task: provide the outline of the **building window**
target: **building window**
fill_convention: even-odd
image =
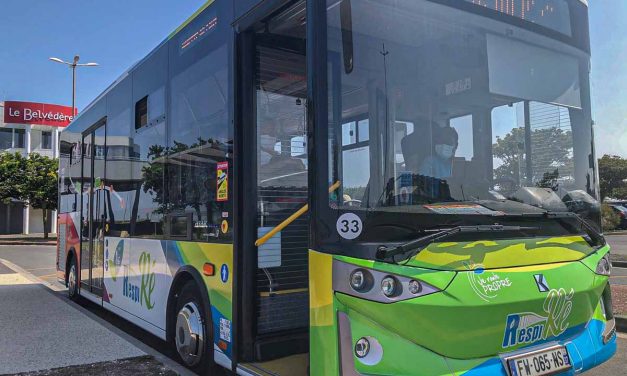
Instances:
[[[12,134],[13,130],[11,129],[0,129],[0,150],[12,149]]]
[[[135,130],[139,129],[147,125],[148,121],[148,95],[138,101],[135,106]]]
[[[42,134],[41,148],[44,149],[48,150],[52,149],[52,132],[48,132],[44,131]]]
[[[13,149],[21,149],[25,148],[25,129],[20,129],[2,128],[0,131],[0,150]]]
[[[25,148],[25,130],[23,129],[14,129],[14,136],[13,140],[14,142],[13,147],[16,148]]]

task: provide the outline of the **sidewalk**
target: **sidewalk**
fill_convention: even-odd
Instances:
[[[45,287],[28,276],[10,268],[0,260],[0,374],[43,371],[56,368],[114,361],[145,356],[145,352],[92,319]]]
[[[49,239],[44,239],[44,233],[40,234],[22,234],[0,235],[0,245],[56,245],[57,238],[55,234],[49,234]]]

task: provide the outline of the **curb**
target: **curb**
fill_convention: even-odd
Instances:
[[[623,333],[627,333],[627,316],[615,316],[616,326],[616,330],[619,332]]]
[[[17,273],[21,275],[35,284],[39,284],[53,291],[58,292],[66,290],[61,284],[56,284],[45,281],[42,279],[29,272],[17,265],[5,259],[0,258],[0,262],[10,269]]]
[[[34,242],[8,241],[0,241],[0,246],[16,246],[14,245],[21,246],[31,246],[35,245],[46,246],[56,246],[56,241],[54,242]]]

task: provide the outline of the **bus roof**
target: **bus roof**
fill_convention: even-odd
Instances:
[[[178,27],[165,39],[143,58],[133,64],[125,71],[101,93],[86,106],[84,110],[80,112],[66,129],[71,127],[73,123],[77,120],[92,107],[96,103],[105,96],[124,79],[137,67],[149,58],[160,48],[175,36],[189,24],[193,21],[206,9],[216,1],[214,0],[207,0],[204,5],[203,5]]]

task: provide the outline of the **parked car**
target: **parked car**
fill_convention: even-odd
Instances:
[[[610,205],[611,208],[618,214],[620,218],[620,222],[618,226],[616,227],[619,229],[627,229],[627,207],[626,207],[622,205]]]

